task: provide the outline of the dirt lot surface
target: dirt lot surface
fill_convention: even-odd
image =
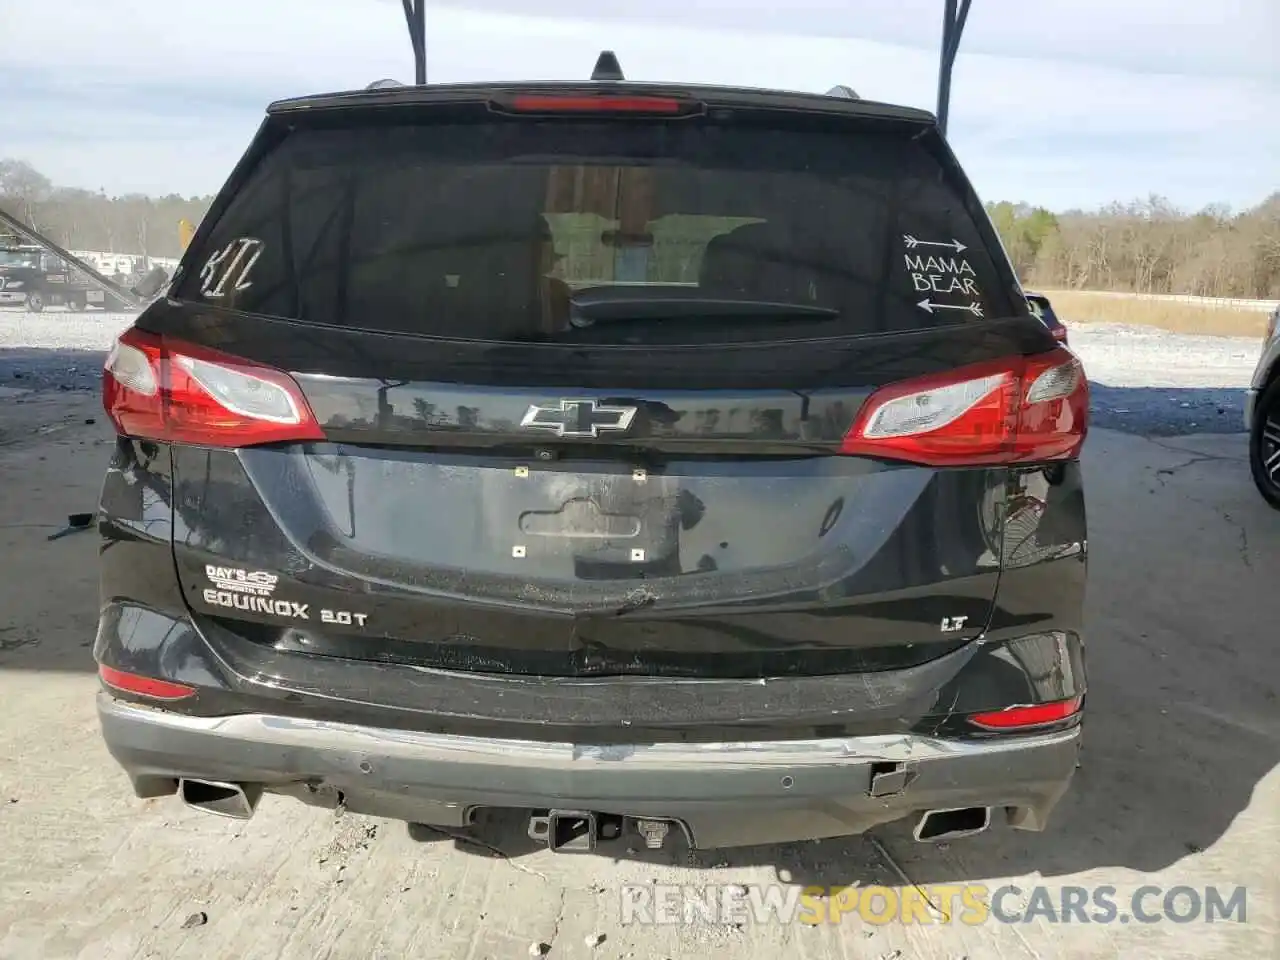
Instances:
[[[222,820],[186,810],[174,799],[136,801],[98,739],[90,646],[95,628],[95,533],[48,540],[71,513],[93,508],[110,438],[92,394],[52,391],[0,399],[0,557],[0,841],[0,959],[147,958],[524,958],[540,942],[554,958],[916,958],[1273,957],[1277,954],[1280,841],[1280,646],[1277,642],[1280,514],[1265,508],[1249,484],[1240,435],[1148,440],[1098,429],[1086,449],[1092,549],[1089,650],[1092,683],[1084,760],[1073,789],[1044,835],[1001,830],[941,847],[917,845],[900,825],[844,841],[721,852],[668,851],[618,860],[531,852],[517,824],[491,823],[464,839],[267,797],[251,822]],[[1026,902],[1039,884],[1058,902],[1064,886],[1114,886],[1121,914],[1141,884],[1164,888],[1146,904],[1157,911],[1165,888],[1247,887],[1246,922],[1068,923],[872,923],[853,915],[838,925],[705,922],[642,926],[621,923],[621,884],[876,885],[903,890],[909,883],[1017,883]]]

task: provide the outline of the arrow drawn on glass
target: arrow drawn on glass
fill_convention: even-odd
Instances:
[[[959,241],[954,239],[950,241],[931,241],[921,240],[911,235],[904,235],[903,238],[905,244],[908,249],[914,249],[919,246],[943,247],[954,249],[958,254],[968,248]]]
[[[974,316],[980,318],[984,316],[982,307],[980,303],[974,302],[967,304],[957,304],[935,303],[927,298],[918,303],[917,305],[928,312],[932,313],[937,310],[962,310],[970,312]]]

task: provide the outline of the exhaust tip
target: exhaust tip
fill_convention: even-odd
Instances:
[[[969,837],[983,832],[989,828],[991,821],[991,809],[987,807],[969,807],[952,809],[926,811],[921,817],[914,831],[914,838],[920,842],[936,842]]]
[[[183,778],[179,780],[178,794],[186,805],[203,812],[230,818],[246,820],[252,817],[262,793],[261,785],[243,784]]]

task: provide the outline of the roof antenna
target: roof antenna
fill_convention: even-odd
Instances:
[[[596,63],[591,76],[591,81],[621,81],[625,79],[619,62],[614,52],[606,50],[601,52]]]

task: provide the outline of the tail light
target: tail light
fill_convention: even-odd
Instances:
[[[552,115],[577,114],[613,114],[663,116],[688,116],[704,112],[706,106],[699,101],[688,100],[675,97],[597,94],[518,94],[510,97],[496,98],[490,102],[490,108],[500,112]]]
[[[842,445],[842,453],[904,460],[934,466],[977,465],[1067,459],[1077,456],[1086,436],[1089,400],[1087,380],[1079,360],[1067,349],[1059,347],[1043,354],[987,362],[893,384],[879,389],[868,399]]]
[[[1040,704],[1010,707],[1004,710],[975,714],[968,717],[969,722],[984,729],[995,731],[1008,731],[1021,730],[1049,725],[1064,721],[1079,713],[1083,704],[1083,697],[1076,697],[1071,699]]]
[[[119,337],[104,365],[103,406],[120,434],[133,437],[216,447],[236,447],[275,442],[324,439],[324,435],[298,385],[284,372],[206,348],[179,342],[132,328]]]

